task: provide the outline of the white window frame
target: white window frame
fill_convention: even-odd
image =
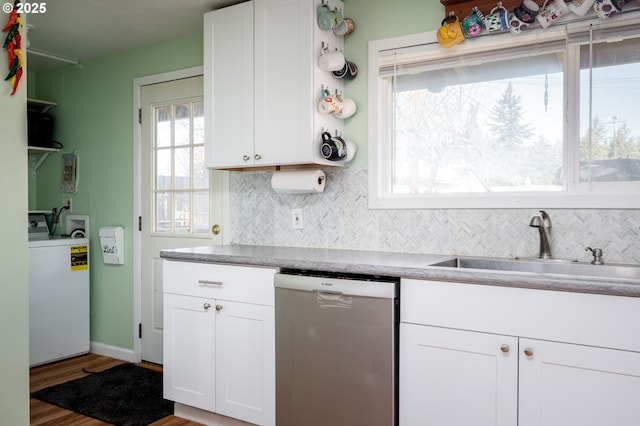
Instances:
[[[211,181],[209,176],[207,188],[194,188],[194,149],[200,147],[204,148],[204,139],[199,143],[194,143],[194,125],[193,104],[198,102],[204,104],[204,96],[198,96],[182,99],[155,103],[151,105],[153,121],[153,127],[151,131],[152,143],[151,150],[153,158],[151,169],[152,176],[151,191],[152,215],[151,236],[187,238],[209,238],[209,222],[205,228],[205,232],[194,232],[195,213],[194,208],[194,193],[208,192],[210,201]],[[175,106],[180,104],[189,104],[190,133],[189,138],[189,143],[184,145],[175,145]],[[175,189],[175,163],[176,149],[183,149],[189,147],[190,155],[189,188]],[[166,147],[157,147],[157,123],[156,110],[162,107],[170,107],[172,112],[171,121],[171,144]],[[175,213],[175,199],[177,194],[188,194],[190,202],[189,232],[176,232],[175,227],[176,220]],[[169,189],[157,189],[157,151],[169,151],[171,160],[171,183]],[[170,195],[170,231],[164,232],[158,231],[157,204],[157,197],[159,193],[165,193]],[[203,161],[203,169],[210,175],[209,170],[205,167]]]
[[[579,141],[579,106],[570,104],[569,99],[579,93],[579,79],[568,81],[570,75],[576,75],[580,68],[579,47],[575,44],[568,44],[565,56],[564,90],[565,110],[563,169],[568,176],[562,191],[552,192],[527,192],[440,194],[392,194],[391,189],[392,158],[391,129],[391,119],[389,91],[385,89],[383,79],[379,77],[379,69],[391,56],[401,55],[405,58],[425,58],[452,58],[475,52],[479,49],[497,51],[503,48],[570,39],[578,34],[584,38],[590,27],[594,30],[609,30],[624,26],[640,27],[640,17],[635,9],[632,13],[625,13],[607,21],[593,19],[570,22],[543,30],[533,30],[516,37],[508,33],[469,40],[452,48],[443,48],[438,45],[435,31],[369,42],[368,68],[369,200],[369,209],[509,208],[600,208],[633,209],[640,208],[640,182],[579,182],[578,174],[579,154],[579,142],[573,144],[568,141]]]

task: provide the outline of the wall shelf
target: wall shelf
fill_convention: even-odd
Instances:
[[[441,4],[445,5],[445,14],[448,15],[452,10],[460,20],[464,19],[471,11],[474,7],[478,7],[481,12],[486,15],[490,13],[493,8],[496,7],[498,0],[440,0]],[[519,5],[523,1],[519,0],[503,0],[502,2],[504,7],[509,11],[511,11]],[[545,0],[535,0],[538,5],[542,6]]]
[[[27,98],[27,110],[43,112],[47,112],[51,108],[60,105],[56,102]]]
[[[28,154],[31,155],[31,172],[34,177],[37,175],[37,171],[38,169],[51,153],[60,151],[56,148],[51,148],[32,146],[28,146]],[[40,154],[39,158],[36,157]]]

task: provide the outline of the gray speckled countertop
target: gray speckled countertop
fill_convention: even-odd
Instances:
[[[266,267],[299,269],[301,270],[391,276],[420,279],[528,288],[548,290],[603,294],[633,297],[640,297],[640,280],[533,273],[450,268],[432,265],[454,258],[454,256],[353,250],[266,246],[225,245],[221,246],[211,245],[202,247],[165,250],[161,251],[160,256],[165,259],[196,262],[234,264]]]

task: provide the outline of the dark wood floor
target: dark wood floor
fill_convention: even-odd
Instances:
[[[86,376],[88,374],[83,372],[83,368],[90,371],[101,371],[123,363],[122,361],[98,355],[89,354],[78,357],[32,368],[30,372],[30,391],[33,392],[54,385]],[[31,398],[30,403],[30,425],[65,426],[88,426],[107,425],[107,423],[69,411],[47,403]],[[196,426],[201,424],[176,417],[172,415],[151,424],[155,426]],[[160,371],[163,367],[153,364],[142,362],[140,366]]]

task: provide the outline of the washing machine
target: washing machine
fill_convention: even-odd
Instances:
[[[45,213],[30,213],[28,225],[29,233],[29,340],[30,344],[29,357],[29,366],[35,366],[87,353],[90,345],[90,299],[89,239],[85,238],[77,238],[50,236]]]

